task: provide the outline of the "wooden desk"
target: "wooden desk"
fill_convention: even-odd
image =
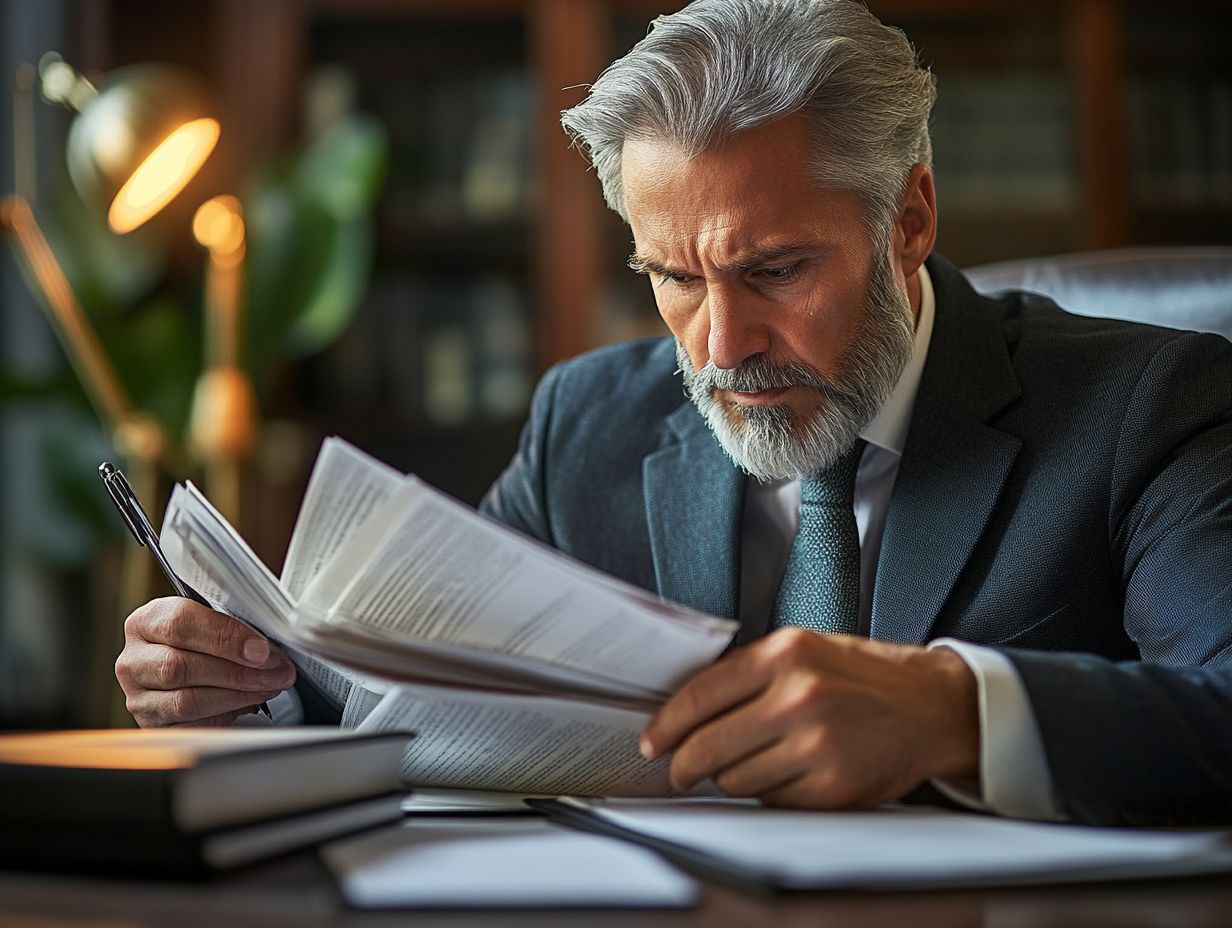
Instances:
[[[1232,923],[1232,880],[1226,877],[1077,887],[884,895],[830,894],[763,896],[740,893],[708,883],[701,906],[686,911],[608,910],[564,910],[364,912],[346,910],[334,889],[332,879],[313,854],[304,854],[196,884],[113,880],[38,874],[0,873],[0,924],[7,928],[131,928],[219,926],[226,928],[304,928],[312,925],[429,926],[527,926],[637,926],[641,928],[772,925],[776,928],[898,928],[903,925],[948,928],[1041,928],[1064,926],[1225,928]]]

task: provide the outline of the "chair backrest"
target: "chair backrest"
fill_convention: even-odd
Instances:
[[[1232,340],[1232,246],[1211,246],[1207,247],[1153,247],[1082,253],[1012,261],[982,266],[965,271],[975,288],[985,294],[1009,288],[1022,289],[1044,294],[1069,311],[1083,315],[1130,320],[1168,327],[1218,333]]]

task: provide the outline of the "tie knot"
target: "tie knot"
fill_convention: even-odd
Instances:
[[[845,506],[849,508],[853,505],[855,480],[861,455],[866,443],[863,439],[857,439],[854,445],[837,461],[827,470],[801,478],[801,499],[803,504],[818,504],[828,506]]]

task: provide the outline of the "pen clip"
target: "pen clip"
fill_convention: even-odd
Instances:
[[[138,544],[145,548],[153,530],[136,500],[131,487],[121,472],[111,462],[103,462],[99,467],[99,474],[116,507]]]
[[[199,593],[177,575],[163,551],[157,535],[143,507],[121,471],[108,461],[99,465],[99,474],[113,502],[139,545],[147,548],[177,594],[211,608],[211,604]]]

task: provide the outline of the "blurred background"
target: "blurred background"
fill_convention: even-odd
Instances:
[[[0,101],[0,194],[23,194],[135,408],[151,416],[170,451],[158,454],[152,508],[159,511],[173,478],[224,484],[201,449],[214,438],[200,433],[202,372],[209,363],[227,280],[236,281],[243,311],[231,359],[255,403],[251,433],[234,437],[235,521],[273,570],[278,570],[319,440],[333,433],[473,504],[512,454],[535,380],[550,363],[597,345],[662,332],[648,287],[624,267],[630,238],[557,125],[557,114],[669,4],[624,0],[2,0],[0,68],[10,89]],[[942,253],[962,267],[1015,257],[1138,244],[1228,242],[1232,229],[1232,10],[1224,0],[1040,0],[888,0],[869,4],[884,20],[904,28],[940,82],[933,124]],[[8,236],[0,255],[0,526],[0,728],[122,724],[123,715],[111,671],[133,587],[121,579],[134,548],[94,475],[99,460],[117,456],[115,428],[102,426],[41,309],[38,283]],[[174,63],[208,83],[221,128],[218,145],[201,172],[153,219],[125,236],[109,230],[100,206],[71,183],[65,149],[75,113],[46,101],[29,68],[54,50],[102,91],[135,63]],[[236,265],[193,232],[195,209],[217,194],[230,194],[243,223]],[[148,576],[137,581],[151,594],[166,590]]]

